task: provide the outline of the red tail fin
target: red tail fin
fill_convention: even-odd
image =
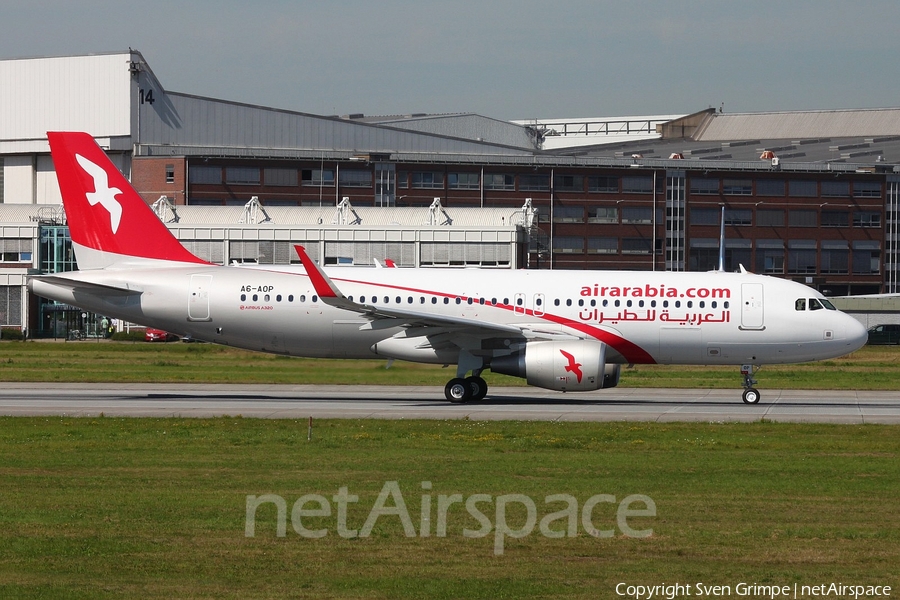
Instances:
[[[47,132],[72,240],[80,269],[101,268],[119,264],[154,261],[171,261],[195,263],[206,263],[185,249],[171,233],[113,164],[91,136],[85,133],[65,132]]]

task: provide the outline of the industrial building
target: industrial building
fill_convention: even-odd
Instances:
[[[711,108],[684,115],[506,122],[478,115],[323,116],[244,104],[167,91],[139,52],[0,61],[0,325],[27,329],[34,335],[55,335],[74,327],[90,330],[91,316],[26,295],[25,274],[72,269],[73,263],[46,135],[47,130],[82,130],[93,134],[160,217],[194,254],[211,261],[292,262],[292,243],[304,243],[322,264],[370,264],[388,257],[402,266],[593,269],[706,270],[717,267],[720,219],[724,208],[727,270],[739,268],[799,280],[829,295],[898,292],[898,197],[900,182],[900,109],[730,114]]]

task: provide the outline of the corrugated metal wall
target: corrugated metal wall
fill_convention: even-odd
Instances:
[[[27,140],[46,139],[46,132],[57,130],[76,130],[89,132],[96,137],[131,135],[130,118],[131,77],[129,71],[131,53],[102,55],[11,60],[0,61],[0,138],[8,140]]]

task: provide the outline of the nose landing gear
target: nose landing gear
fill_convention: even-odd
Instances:
[[[752,365],[741,365],[741,373],[744,377],[743,383],[744,391],[742,395],[743,402],[747,404],[757,404],[760,400],[761,396],[759,391],[752,386],[758,383],[753,377],[760,367]]]

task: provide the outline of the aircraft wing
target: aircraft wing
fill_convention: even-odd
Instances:
[[[382,307],[354,302],[344,296],[333,282],[307,254],[302,246],[297,245],[295,248],[312,282],[317,294],[323,302],[329,305],[359,314],[370,321],[361,326],[360,330],[370,330],[400,327],[408,330],[407,337],[414,337],[418,335],[434,335],[438,333],[451,331],[479,338],[490,338],[500,336],[514,336],[529,339],[580,339],[576,336],[545,328],[537,327],[532,324],[522,325],[495,323],[482,320],[448,316],[397,308]]]

